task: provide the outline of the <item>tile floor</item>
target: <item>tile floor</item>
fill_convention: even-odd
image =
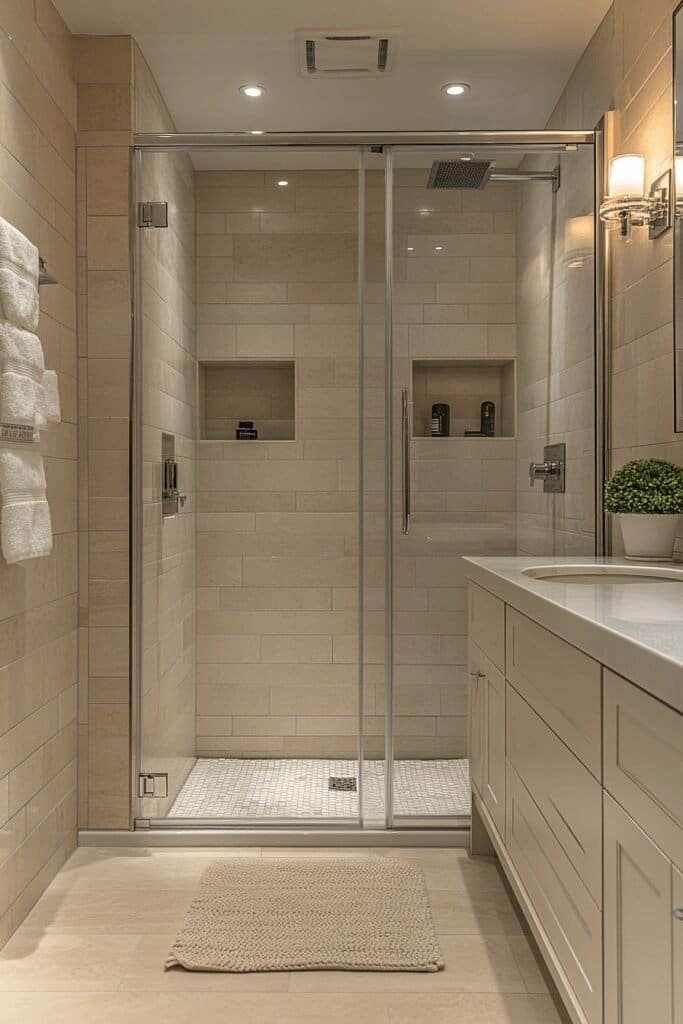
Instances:
[[[357,762],[352,760],[199,758],[169,812],[169,817],[188,818],[356,818],[358,814],[358,792],[329,790],[329,776],[357,777]],[[436,816],[470,816],[469,764],[467,759],[435,759],[431,760],[397,760],[394,766],[394,806],[396,814],[423,817]],[[364,815],[367,820],[384,820],[384,761],[369,760],[364,763]]]
[[[5,1024],[175,1024],[391,1024],[562,1024],[559,1016],[493,861],[469,859],[463,850],[272,849],[168,850],[83,849],[77,851],[0,954],[0,1020]],[[331,972],[234,975],[163,971],[162,963],[205,865],[220,856],[271,856],[351,855],[370,853],[408,859],[423,868],[447,969],[437,974]]]

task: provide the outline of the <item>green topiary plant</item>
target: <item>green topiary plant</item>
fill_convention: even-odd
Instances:
[[[677,514],[683,512],[683,468],[663,460],[653,459],[639,459],[628,463],[616,471],[605,487],[605,507],[608,512],[626,514]]]

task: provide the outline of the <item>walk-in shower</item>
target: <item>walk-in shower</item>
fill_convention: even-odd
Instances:
[[[133,667],[138,721],[135,771],[138,823],[146,827],[312,825],[340,828],[465,827],[469,819],[467,613],[462,555],[594,553],[596,544],[595,461],[596,396],[595,269],[591,246],[572,252],[572,226],[580,217],[593,238],[596,180],[593,133],[431,135],[427,136],[191,136],[139,137],[136,153],[136,191],[141,210],[137,249],[133,472]],[[529,488],[528,464],[553,442],[567,445],[566,491],[557,495]],[[433,407],[449,408],[435,435]]]

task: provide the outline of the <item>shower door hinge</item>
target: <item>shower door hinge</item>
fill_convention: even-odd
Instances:
[[[165,202],[142,202],[138,204],[138,226],[142,228],[164,228],[168,227],[168,204]]]
[[[163,798],[168,797],[168,773],[140,773],[138,780],[138,796],[144,798]]]

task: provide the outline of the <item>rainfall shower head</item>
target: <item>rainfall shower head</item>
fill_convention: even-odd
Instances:
[[[550,171],[541,170],[531,171],[511,169],[495,171],[495,160],[463,159],[458,160],[438,161],[433,162],[426,189],[484,189],[490,181],[519,182],[544,181],[552,183],[553,193],[560,188],[560,166]]]
[[[495,163],[491,160],[469,160],[447,161],[434,161],[427,185],[427,189],[483,189],[487,184],[491,176]]]

